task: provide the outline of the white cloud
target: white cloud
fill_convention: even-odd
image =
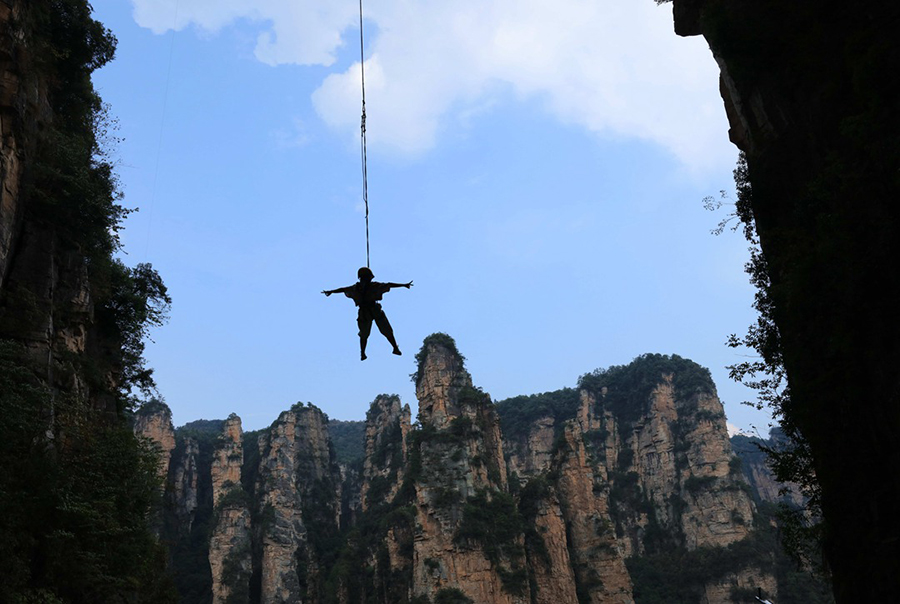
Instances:
[[[368,139],[373,146],[383,145],[401,154],[417,155],[435,146],[443,130],[458,128],[474,112],[503,109],[490,104],[500,95],[512,93],[515,99],[538,99],[553,118],[610,137],[634,137],[653,141],[674,153],[687,167],[698,170],[732,164],[735,153],[726,139],[727,126],[718,90],[717,68],[702,38],[681,38],[674,35],[670,5],[659,7],[648,0],[458,0],[368,0],[366,17],[377,26],[370,42],[366,64]],[[343,35],[355,45],[356,4],[331,0],[178,0],[178,28],[191,24],[213,32],[239,19],[259,22],[261,30],[255,52],[258,59],[272,65],[286,63],[332,65]],[[317,113],[330,126],[354,135],[359,126],[359,63],[327,76],[312,96]],[[134,0],[136,22],[157,32],[173,27],[175,0]]]
[[[133,0],[135,22],[157,34],[173,29],[180,30],[192,25],[206,32],[214,33],[239,20],[259,22],[262,30],[258,37],[255,55],[260,61],[272,65],[291,63],[305,65],[331,65],[335,59],[335,52],[342,43],[341,32],[357,21],[356,5],[351,2],[336,2],[332,0],[257,0],[250,2],[244,0]]]

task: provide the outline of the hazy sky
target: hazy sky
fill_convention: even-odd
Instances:
[[[147,354],[177,424],[239,413],[247,430],[266,426],[295,401],[312,402],[336,419],[361,419],[377,393],[396,393],[415,408],[412,358],[426,335],[443,330],[455,338],[476,384],[498,399],[574,386],[580,373],[625,362],[644,352],[676,353],[711,368],[731,424],[766,429],[767,416],[738,403],[753,395],[728,380],[725,366],[745,358],[723,345],[728,333],[742,333],[753,319],[751,287],[742,271],[748,248],[740,233],[708,234],[722,216],[704,211],[701,198],[731,189],[736,149],[729,142],[715,63],[702,38],[679,38],[673,34],[671,7],[648,0],[456,0],[370,0],[365,4],[368,153],[372,268],[378,280],[415,282],[413,289],[390,292],[383,302],[405,356],[395,357],[377,331],[370,340],[368,361],[359,362],[354,306],[349,299],[318,292],[352,283],[366,256],[358,133],[360,111],[358,5],[354,0],[94,0],[95,15],[119,37],[117,59],[94,76],[97,87],[119,121],[118,169],[126,204],[141,210],[128,219],[124,240],[128,263],[149,261],[162,273],[174,300],[171,322],[156,332]]]

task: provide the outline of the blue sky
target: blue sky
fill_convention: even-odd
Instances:
[[[414,407],[413,357],[425,336],[439,330],[454,336],[475,382],[497,399],[573,386],[580,374],[649,352],[678,353],[711,369],[731,424],[764,430],[769,417],[738,403],[753,395],[727,379],[725,366],[745,358],[723,345],[728,333],[741,333],[754,318],[751,287],[742,271],[748,246],[739,233],[709,234],[722,215],[704,211],[701,198],[731,189],[736,150],[729,144],[714,62],[702,38],[679,38],[672,33],[671,8],[643,0],[488,1],[367,2],[366,61],[372,266],[378,280],[415,281],[414,288],[387,293],[383,303],[405,355],[397,358],[380,335],[372,333],[367,361],[360,363],[353,302],[341,297],[324,298],[319,291],[350,284],[366,258],[358,140],[359,100],[358,4],[320,0],[96,0],[95,15],[119,37],[118,58],[95,75],[95,84],[119,121],[118,168],[126,205],[141,209],[128,219],[123,239],[129,263],[152,261],[169,286],[174,302],[169,324],[156,331],[146,353],[176,424],[239,413],[247,430],[266,426],[295,401],[312,402],[337,419],[361,419],[377,393],[397,393]]]

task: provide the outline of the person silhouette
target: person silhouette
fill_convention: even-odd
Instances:
[[[374,275],[368,267],[363,267],[358,270],[358,282],[353,285],[332,290],[325,290],[321,292],[327,296],[338,293],[342,293],[347,297],[352,299],[359,310],[357,322],[359,327],[360,351],[361,360],[367,360],[366,351],[367,341],[371,331],[372,322],[375,322],[379,330],[393,347],[393,354],[398,355],[402,354],[396,342],[391,325],[379,302],[382,298],[383,294],[394,288],[404,287],[408,289],[413,285],[412,281],[405,283],[382,283],[374,281]]]

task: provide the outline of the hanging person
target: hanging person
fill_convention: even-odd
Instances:
[[[412,281],[403,284],[393,283],[382,283],[374,281],[374,275],[368,267],[363,267],[358,270],[358,283],[347,287],[321,291],[327,296],[337,293],[342,293],[347,297],[353,299],[355,304],[359,308],[357,321],[359,327],[360,349],[361,360],[366,360],[366,347],[373,320],[379,330],[393,347],[393,354],[398,355],[402,354],[395,340],[392,328],[386,315],[379,304],[383,294],[394,288],[404,287],[408,289],[413,285]]]

